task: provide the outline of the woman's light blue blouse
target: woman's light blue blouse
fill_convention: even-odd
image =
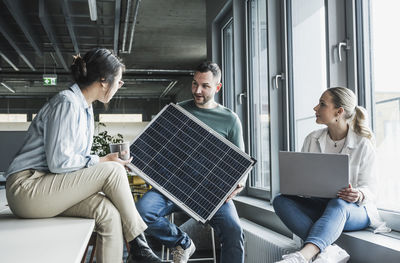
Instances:
[[[99,162],[99,157],[96,155],[90,155],[94,130],[94,118],[92,106],[87,104],[86,100],[77,84],[74,84],[69,90],[65,90],[59,93],[44,105],[32,122],[29,128],[22,147],[16,155],[9,167],[5,176],[7,177],[12,174],[20,171],[30,169],[56,173],[63,173],[72,172],[87,167],[93,166]]]

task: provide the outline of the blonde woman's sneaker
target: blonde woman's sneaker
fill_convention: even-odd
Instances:
[[[275,262],[277,263],[308,263],[308,262],[301,253],[297,251],[297,252],[292,253],[285,255],[282,256],[282,260],[280,261]]]
[[[173,262],[176,263],[186,263],[191,256],[192,256],[196,249],[195,245],[194,244],[192,240],[190,246],[186,249],[184,249],[180,246],[175,247],[172,251],[173,258]]]
[[[349,254],[343,249],[338,246],[334,244],[329,246],[317,256],[313,263],[343,263],[347,262],[350,258]]]

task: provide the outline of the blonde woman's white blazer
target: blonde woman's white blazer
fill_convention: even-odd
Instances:
[[[375,204],[377,180],[377,175],[375,167],[376,157],[375,148],[372,141],[365,137],[356,134],[352,128],[349,128],[345,143],[340,153],[349,155],[349,161],[350,169],[349,180],[353,188],[358,188],[363,193],[364,197],[363,201],[357,204],[361,206],[365,206],[370,220],[370,226],[375,229],[375,232],[385,232],[390,231],[380,217]],[[324,153],[328,134],[328,128],[324,128],[312,132],[306,137],[302,148],[302,152],[307,152]]]

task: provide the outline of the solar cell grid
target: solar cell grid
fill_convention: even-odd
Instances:
[[[140,176],[150,183],[158,190],[177,204],[197,220],[204,222],[210,219],[227,197],[234,189],[241,178],[248,173],[256,161],[242,152],[235,146],[177,105],[169,104],[157,116],[135,140],[131,146],[132,163]]]

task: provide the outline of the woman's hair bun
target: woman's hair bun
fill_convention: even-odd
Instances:
[[[73,56],[73,61],[71,67],[72,74],[76,82],[86,78],[87,76],[87,70],[86,63],[79,53],[78,55]]]
[[[82,89],[84,89],[93,83],[97,81],[105,81],[112,84],[120,69],[124,71],[124,66],[119,58],[114,55],[110,50],[103,48],[94,48],[90,50],[82,57],[79,54],[74,56],[72,61],[71,70],[72,76],[76,84]]]

